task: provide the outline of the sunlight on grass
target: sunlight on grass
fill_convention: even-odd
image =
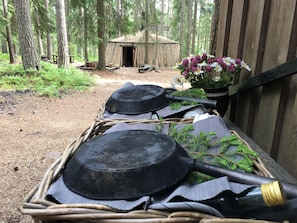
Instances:
[[[9,64],[8,62],[9,60],[2,54],[0,54],[0,89],[9,90],[32,90],[38,92],[40,95],[50,97],[58,97],[62,94],[66,94],[72,91],[85,91],[90,87],[95,85],[95,79],[87,73],[80,70],[76,68],[70,68],[66,69],[62,68],[57,68],[56,65],[41,61],[42,68],[40,71],[32,70],[24,70],[22,64]]]

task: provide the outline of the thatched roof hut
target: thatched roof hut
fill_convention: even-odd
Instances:
[[[115,64],[121,66],[130,66],[137,67],[144,64],[145,52],[145,32],[139,32],[134,35],[128,35],[124,36],[111,40],[107,44],[105,58],[107,64]],[[161,67],[167,67],[174,66],[179,60],[179,51],[180,47],[178,42],[169,39],[149,32],[148,45],[148,64],[155,65]]]

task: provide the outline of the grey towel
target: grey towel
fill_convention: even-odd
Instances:
[[[155,130],[156,132],[157,128],[159,128],[158,124],[144,123],[130,124],[124,123],[120,123],[113,126],[104,133],[104,134],[117,131],[128,130],[142,129],[143,130]],[[169,124],[162,124],[162,131],[160,131],[164,134],[168,134],[169,132]]]
[[[68,204],[73,203],[87,203],[102,204],[120,210],[127,211],[149,205],[148,207],[152,209],[168,210],[169,211],[174,209],[185,210],[191,210],[193,209],[218,216],[222,216],[221,214],[212,208],[195,202],[210,199],[225,191],[230,191],[237,194],[242,192],[251,187],[251,185],[246,185],[230,182],[227,177],[224,177],[212,180],[199,184],[192,185],[186,184],[179,185],[175,190],[166,193],[161,196],[144,196],[138,199],[132,200],[92,200],[74,193],[66,187],[61,176],[57,181],[53,183],[47,193],[49,199],[54,199],[60,203],[64,203]],[[221,118],[216,116],[213,116],[207,119],[199,121],[193,124],[194,128],[194,134],[197,134],[201,131],[209,132],[210,131],[215,131],[218,136],[224,136],[230,134]],[[142,124],[132,125],[121,123],[111,128],[106,132],[118,131],[126,129],[142,129],[153,130],[156,126],[153,124]],[[183,202],[172,202],[172,200],[177,197],[182,198]],[[163,129],[163,133],[168,133],[168,125],[165,125]],[[178,128],[183,126],[177,126]]]
[[[156,197],[144,196],[134,200],[96,200],[87,198],[73,192],[65,186],[62,175],[58,180],[51,185],[47,193],[47,198],[50,200],[54,200],[60,203],[67,204],[77,203],[100,204],[105,205],[118,210],[125,211],[129,211],[136,208],[145,209],[149,203],[148,209],[168,210],[167,211],[175,209],[182,210],[195,210],[210,214],[214,214],[221,217],[223,215],[211,207],[201,204],[195,202],[211,199],[223,192],[228,191],[238,194],[252,187],[251,185],[246,185],[230,182],[227,177],[219,178],[195,185],[182,185],[178,187],[170,193],[166,193],[161,198],[160,196]],[[179,202],[169,202],[177,197],[181,198],[185,201]]]

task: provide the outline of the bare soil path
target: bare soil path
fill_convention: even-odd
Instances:
[[[62,153],[66,146],[79,136],[79,134],[91,125],[97,115],[100,105],[105,102],[112,92],[121,87],[126,82],[131,82],[135,84],[156,84],[165,87],[170,87],[174,77],[178,75],[178,71],[169,69],[161,69],[161,72],[152,71],[139,74],[137,68],[121,68],[113,72],[109,71],[102,72],[97,70],[91,73],[97,77],[97,85],[86,92],[79,92],[56,99],[52,99],[41,97],[31,92],[4,92],[0,90],[0,223],[13,222],[34,222],[30,216],[24,216],[20,213],[19,209],[25,196],[41,179],[44,173],[47,169]]]

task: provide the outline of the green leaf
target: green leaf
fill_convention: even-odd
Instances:
[[[219,138],[215,132],[206,132],[202,131],[195,135],[191,131],[195,128],[191,124],[182,126],[184,127],[180,129],[176,129],[176,124],[172,124],[170,127],[169,135],[177,141],[188,153],[192,158],[215,165],[222,166],[234,170],[241,170],[247,172],[253,172],[254,159],[257,157],[257,153],[253,151],[235,135],[232,135]],[[211,179],[211,177],[203,175],[196,173],[194,173],[191,179],[195,179],[196,183]],[[209,150],[214,148],[218,148],[218,150]]]

